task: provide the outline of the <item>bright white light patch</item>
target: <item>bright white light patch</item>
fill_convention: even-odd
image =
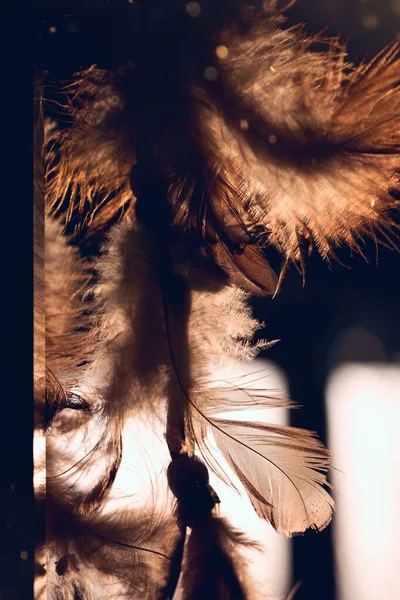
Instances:
[[[329,430],[329,446],[333,455],[333,466],[340,471],[332,471],[332,482],[336,489],[337,510],[333,522],[336,561],[339,587],[339,600],[385,600],[398,598],[398,573],[400,562],[400,550],[398,541],[400,536],[400,368],[392,365],[367,365],[349,363],[334,372],[328,383],[326,395]]]
[[[247,534],[252,539],[260,544],[262,552],[248,551],[244,554],[249,560],[249,573],[253,582],[263,598],[285,598],[290,590],[292,574],[291,546],[292,541],[276,533],[273,527],[257,516],[243,488],[238,482],[237,478],[217,450],[220,463],[241,491],[241,497],[235,491],[222,484],[211,472],[210,479],[221,500],[221,516],[226,516],[233,525]],[[233,382],[237,385],[243,385],[249,388],[270,390],[272,396],[281,397],[287,393],[288,388],[285,378],[277,366],[266,360],[258,359],[249,364],[237,364],[229,370],[225,369],[214,373],[213,379]],[[224,418],[245,420],[284,425],[289,425],[288,409],[280,408],[260,410],[242,410],[237,412],[223,413]]]

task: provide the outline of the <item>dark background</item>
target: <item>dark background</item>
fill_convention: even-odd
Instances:
[[[308,261],[305,287],[295,268],[289,271],[283,283],[281,293],[273,300],[256,300],[254,306],[257,316],[268,324],[264,333],[268,339],[278,339],[282,341],[267,352],[266,357],[280,365],[288,376],[291,396],[304,408],[291,414],[292,424],[318,431],[326,443],[326,429],[324,409],[324,389],[326,378],[332,368],[344,360],[400,362],[400,256],[392,250],[380,247],[378,260],[374,242],[366,241],[363,251],[369,262],[345,249],[338,251],[338,257],[345,266],[338,263],[329,265],[315,255]],[[35,65],[46,74],[48,82],[53,81],[56,90],[59,80],[70,79],[73,73],[96,63],[103,68],[116,68],[130,59],[130,20],[135,6],[127,0],[82,0],[78,2],[48,0],[34,2],[31,25],[34,38],[33,48]],[[339,35],[347,43],[350,60],[357,63],[367,54],[371,57],[397,36],[400,40],[400,3],[393,0],[299,0],[288,12],[289,24],[305,22],[309,33],[325,30],[327,35]],[[303,584],[296,596],[296,600],[335,600],[334,564],[330,527],[319,535],[310,532],[294,540],[294,581],[303,580]],[[370,332],[380,339],[384,349],[377,356],[375,347],[355,341],[345,347],[338,342],[342,334],[354,326]],[[16,592],[18,585],[0,598],[28,598]],[[28,577],[28,572],[20,569],[19,578]]]

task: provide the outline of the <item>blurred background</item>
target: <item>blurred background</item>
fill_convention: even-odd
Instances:
[[[303,582],[295,595],[296,600],[385,600],[398,598],[397,570],[400,565],[400,351],[400,255],[388,248],[376,248],[373,241],[366,241],[363,250],[367,260],[345,249],[338,251],[339,262],[329,265],[314,254],[308,261],[305,287],[295,269],[289,270],[277,298],[253,301],[256,316],[267,324],[262,337],[282,340],[264,354],[272,368],[276,368],[290,395],[303,408],[288,415],[292,425],[317,431],[333,453],[332,483],[337,489],[337,511],[332,525],[320,534],[309,532],[288,542],[285,551],[275,550],[279,558],[275,573],[284,572],[286,589],[275,591],[284,595],[297,581]],[[33,27],[35,38],[35,64],[48,78],[50,94],[56,93],[59,81],[70,79],[73,73],[96,63],[103,68],[115,68],[129,61],[129,24],[135,0],[82,0],[75,2],[60,0],[35,1]],[[349,60],[358,63],[367,55],[371,57],[396,38],[400,40],[400,0],[299,0],[288,12],[288,24],[304,22],[309,33],[325,31],[326,35],[339,35],[348,46]],[[279,258],[271,256],[271,262],[279,269]]]

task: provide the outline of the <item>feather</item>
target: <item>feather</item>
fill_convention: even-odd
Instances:
[[[293,407],[292,403],[275,391],[255,388],[253,382],[245,380],[220,382],[212,382],[207,374],[207,366],[210,353],[214,366],[218,363],[218,345],[225,362],[231,354],[231,361],[237,355],[242,358],[243,341],[238,334],[242,322],[249,334],[256,323],[244,320],[246,305],[242,305],[236,296],[237,305],[225,305],[216,295],[202,306],[198,304],[201,297],[193,293],[192,312],[189,322],[189,347],[194,367],[194,387],[185,391],[188,408],[187,436],[200,452],[207,465],[226,483],[235,486],[234,482],[224,471],[208,442],[208,437],[211,432],[218,448],[244,486],[260,516],[266,519],[279,531],[289,536],[304,531],[308,528],[323,529],[331,520],[334,504],[324,487],[329,487],[325,478],[329,463],[329,453],[311,432],[304,430],[221,419],[216,415],[229,411],[238,411],[246,409],[266,409],[278,407]],[[251,345],[250,337],[245,343],[249,352],[256,353],[258,348]],[[228,288],[229,292],[233,295],[235,290]]]
[[[90,360],[96,349],[96,330],[93,326],[92,314],[96,307],[93,300],[89,300],[87,294],[91,283],[92,271],[89,264],[79,257],[78,249],[69,244],[67,237],[63,234],[61,224],[47,215],[45,221],[45,300],[46,322],[46,367],[58,378],[68,375],[70,379],[77,377],[78,366]],[[89,331],[92,331],[89,344]]]
[[[254,227],[246,227],[262,243],[272,244],[288,259],[298,260],[301,256],[299,238],[310,237],[324,258],[328,257],[335,246],[342,242],[357,248],[357,237],[375,230],[383,235],[392,223],[387,211],[396,205],[389,192],[398,189],[400,104],[398,44],[389,47],[368,64],[355,68],[345,62],[345,50],[336,41],[306,38],[298,28],[282,31],[259,18],[254,24],[229,26],[220,33],[218,42],[227,48],[227,56],[216,64],[218,79],[206,86],[200,82],[192,88],[192,112],[186,123],[185,143],[194,143],[204,165],[204,187],[216,186],[212,179],[227,180],[234,193],[225,209],[233,218],[245,209]],[[179,192],[175,201],[190,207],[191,199]],[[318,44],[328,44],[328,52],[317,52],[314,48]],[[219,196],[216,201],[222,206]]]
[[[240,532],[233,529],[226,520],[210,514],[192,528],[187,547],[186,558],[181,583],[182,600],[200,600],[207,598],[222,600],[248,600],[253,597],[252,591],[244,575],[245,567],[238,551],[241,546],[248,547],[254,547],[254,543],[249,540]]]
[[[51,497],[47,499],[46,510],[48,519],[47,534],[47,550],[49,557],[47,579],[47,598],[69,600],[76,598],[75,591],[79,590],[80,597],[86,600],[98,598],[107,590],[107,596],[115,595],[119,598],[152,598],[159,600],[167,600],[172,598],[169,589],[170,568],[175,559],[174,555],[180,544],[180,533],[172,517],[146,510],[124,510],[114,511],[112,515],[103,513],[91,518],[78,518],[68,505]]]
[[[332,499],[324,487],[329,487],[326,478],[329,462],[329,452],[316,438],[313,432],[295,428],[211,417],[206,417],[207,423],[217,444],[218,448],[245,488],[258,515],[268,521],[280,533],[290,536],[301,533],[310,528],[321,530],[328,525],[332,517],[334,504]],[[194,432],[198,432],[196,440],[204,439],[204,423],[194,423]],[[216,458],[211,465],[221,477],[221,470],[216,469]],[[205,449],[205,457],[210,456]]]
[[[60,116],[60,125],[53,128],[47,137],[46,190],[48,210],[57,217],[64,213],[65,222],[74,221],[76,229],[81,233],[82,237],[90,238],[108,228],[117,213],[121,214],[132,199],[132,195],[129,185],[129,173],[132,165],[135,161],[135,124],[132,113],[132,77],[128,77],[129,69],[113,74],[93,66],[84,72],[78,74],[73,82],[62,90],[66,95],[66,103]]]
[[[277,281],[263,251],[274,245],[285,259],[299,262],[304,272],[304,246],[315,246],[324,258],[334,256],[334,247],[344,243],[358,250],[360,237],[375,234],[386,240],[394,226],[391,212],[397,205],[391,193],[399,188],[399,99],[400,95],[398,45],[392,44],[370,62],[355,67],[346,61],[346,50],[336,39],[307,38],[299,27],[281,30],[282,16],[271,11],[248,10],[238,19],[220,24],[217,17],[204,20],[210,27],[193,18],[183,26],[185,49],[184,85],[172,104],[163,111],[153,149],[168,191],[172,224],[206,252],[227,273],[231,281],[253,294],[275,293]],[[81,74],[70,89],[67,110],[73,125],[56,130],[50,135],[47,174],[47,202],[52,211],[72,222],[76,212],[78,227],[85,230],[85,235],[101,234],[117,216],[132,209],[133,195],[129,188],[129,172],[136,161],[135,142],[139,124],[137,92],[140,86],[136,71],[127,69],[111,74],[93,67]],[[160,65],[151,60],[161,55],[154,50],[145,60],[141,73],[151,72],[156,79]],[[217,80],[209,82],[204,77],[204,68],[211,65],[216,69]],[[166,98],[174,92],[165,78],[161,78]],[[214,50],[221,45],[228,49],[221,59]],[[176,28],[164,33],[176,39]],[[188,34],[187,27],[194,27],[193,35]],[[153,43],[165,43],[165,36]]]
[[[117,225],[110,234],[102,256],[97,263],[98,281],[92,290],[102,308],[99,318],[100,343],[90,370],[95,376],[97,371],[101,373],[104,386],[100,386],[105,408],[112,419],[123,420],[130,409],[153,413],[165,407],[165,392],[168,380],[166,371],[170,362],[166,337],[159,270],[158,247],[155,234],[127,217],[124,223]]]

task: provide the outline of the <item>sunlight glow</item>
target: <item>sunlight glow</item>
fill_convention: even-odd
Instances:
[[[246,556],[249,566],[249,573],[263,598],[285,598],[290,590],[292,574],[292,541],[279,534],[267,523],[257,516],[243,488],[237,482],[237,478],[233,476],[234,483],[242,491],[241,495],[219,481],[211,474],[210,479],[221,500],[221,516],[227,516],[234,526],[246,532],[247,536],[260,544],[261,553],[254,551],[247,551]],[[251,387],[270,390],[272,396],[281,397],[288,393],[288,387],[284,376],[277,366],[270,362],[262,359],[257,359],[249,364],[241,364],[239,371],[237,365],[232,371],[214,372],[215,379],[227,379],[243,377],[243,381]],[[263,409],[265,410],[242,410],[238,412],[224,413],[224,417],[232,419],[251,420],[266,423],[285,425],[289,424],[288,410],[283,408]],[[228,473],[233,473],[219,454],[218,458]]]

